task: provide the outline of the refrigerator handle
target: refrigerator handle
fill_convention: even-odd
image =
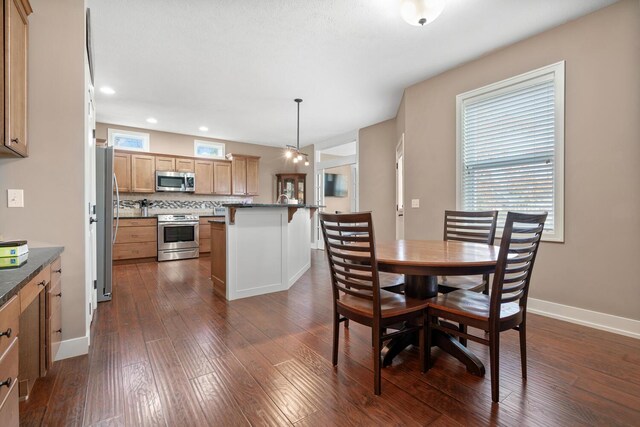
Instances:
[[[116,194],[116,225],[112,243],[114,243],[115,244],[117,236],[119,225],[119,208],[120,202],[119,189],[116,175],[114,172],[113,177],[113,179],[115,184]]]

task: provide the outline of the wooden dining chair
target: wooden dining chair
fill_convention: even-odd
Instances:
[[[320,213],[320,219],[331,276],[333,295],[333,346],[332,359],[333,365],[337,367],[338,355],[340,322],[351,320],[372,328],[373,348],[374,392],[378,396],[381,392],[381,355],[382,343],[398,336],[419,331],[421,369],[426,369],[425,360],[425,332],[424,321],[427,301],[415,299],[381,289],[375,249],[374,236],[371,213],[333,214]],[[413,326],[389,333],[384,332],[387,327],[405,321],[411,321]]]
[[[524,214],[509,212],[501,240],[500,250],[490,296],[473,291],[459,290],[430,299],[427,314],[427,370],[430,366],[430,334],[434,329],[490,346],[490,362],[492,401],[499,402],[499,342],[500,332],[512,329],[519,331],[522,376],[525,380],[527,376],[526,361],[526,311],[528,292],[532,273],[547,214]],[[447,322],[440,322],[440,318],[483,330],[488,331],[488,338],[472,335],[453,326]]]
[[[484,211],[480,212],[460,211],[454,211],[446,210],[444,220],[444,241],[458,241],[478,243],[493,245],[495,239],[498,211]],[[444,276],[439,278],[438,289],[439,293],[448,293],[457,290],[462,290],[481,291],[488,295],[489,285],[489,273],[481,276]]]

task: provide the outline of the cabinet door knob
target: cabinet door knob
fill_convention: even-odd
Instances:
[[[19,144],[19,138],[11,138],[11,142],[18,144]]]
[[[9,338],[10,336],[11,338],[12,330],[13,329],[9,328],[5,331],[4,332],[0,332],[0,337],[5,336]]]
[[[40,282],[36,285],[41,286],[46,286],[46,281],[44,280]]]
[[[62,273],[62,269],[61,268],[53,271],[54,273],[58,273],[60,274]]]
[[[9,377],[4,381],[0,382],[0,387],[5,386],[9,389],[12,383],[12,379],[13,378]]]
[[[56,297],[61,297],[62,295],[61,291],[60,293],[53,295]]]
[[[56,333],[62,333],[62,329],[58,329],[58,330],[53,331]]]

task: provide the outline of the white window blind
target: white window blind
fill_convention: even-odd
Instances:
[[[507,211],[526,212],[548,211],[545,233],[547,240],[563,240],[562,205],[563,121],[563,83],[564,69],[559,70],[557,65],[542,69],[458,96],[458,207],[463,210],[475,211],[500,210],[498,229],[502,229]]]

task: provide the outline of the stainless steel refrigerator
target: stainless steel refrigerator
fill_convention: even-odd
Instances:
[[[113,244],[116,239],[119,222],[119,196],[118,185],[114,170],[114,147],[96,147],[96,172],[97,238],[97,298],[98,302],[111,300],[112,288],[112,278]]]

